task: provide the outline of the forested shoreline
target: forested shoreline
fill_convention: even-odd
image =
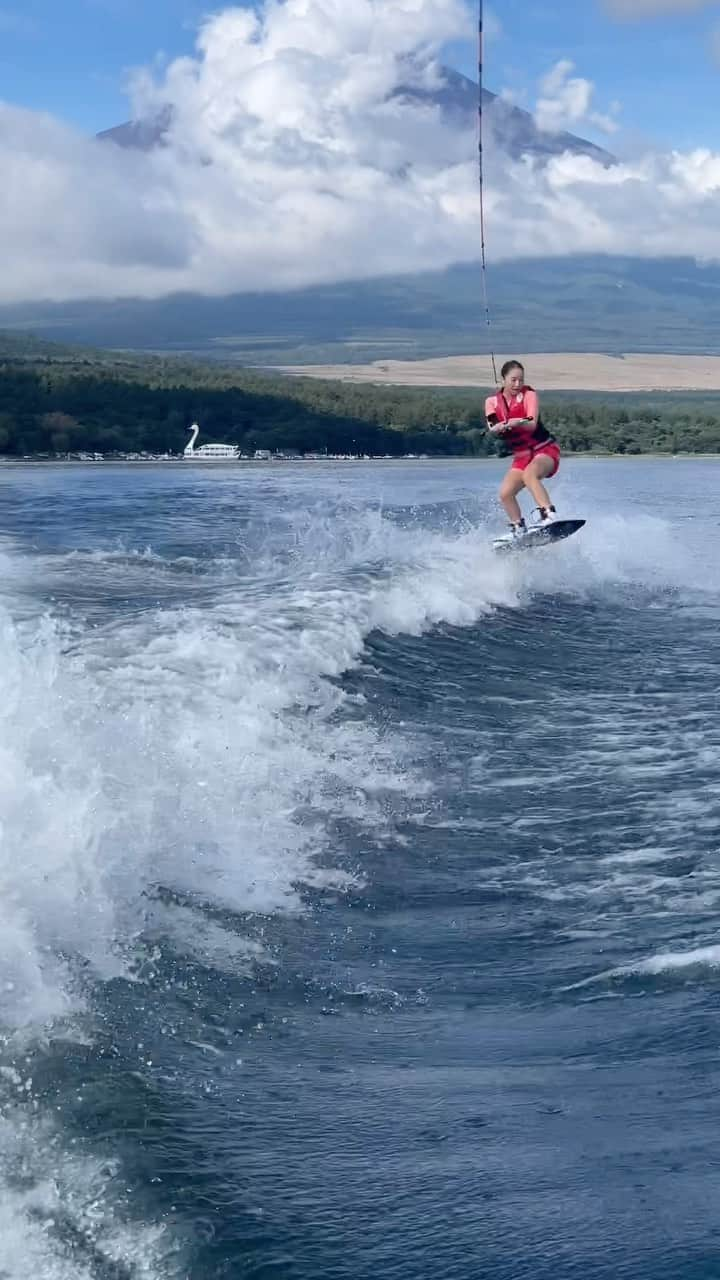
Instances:
[[[86,450],[110,456],[131,452],[182,453],[191,421],[201,424],[201,441],[231,442],[251,456],[256,450],[401,456],[410,453],[434,456],[490,456],[503,449],[484,429],[483,407],[485,390],[395,387],[294,378],[200,362],[73,350],[15,339],[3,341],[0,334],[0,454],[11,457],[64,456]],[[543,417],[568,453],[720,453],[720,395],[548,395],[543,396]]]

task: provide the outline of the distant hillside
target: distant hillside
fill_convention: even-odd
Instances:
[[[2,354],[3,337],[0,333],[0,454],[12,457],[76,457],[86,451],[111,456],[149,452],[181,454],[191,421],[200,423],[203,439],[237,443],[247,455],[256,450],[401,456],[408,453],[451,456],[495,454],[504,447],[484,430],[483,395],[479,389],[384,387],[278,376],[178,359],[134,358],[84,350],[55,357],[39,353],[35,360],[18,354],[15,341],[8,343],[15,354]],[[644,451],[706,453],[720,449],[720,396],[711,394],[651,395],[556,395],[544,399],[544,415],[566,450],[635,453]]]
[[[31,333],[58,341],[148,352],[185,352],[248,364],[360,363],[392,356],[408,358],[487,351],[487,333],[483,322],[478,266],[461,264],[446,271],[327,286],[275,294],[237,294],[219,298],[176,295],[152,301],[129,299],[52,304],[32,303],[0,307],[0,328]],[[500,352],[568,351],[714,353],[720,348],[720,265],[699,266],[691,259],[634,259],[596,255],[561,259],[536,259],[489,268],[494,347]]]
[[[83,355],[82,349],[75,346],[68,346],[54,342],[41,339],[30,334],[20,333],[0,332],[0,359],[21,360],[37,362],[43,359],[61,360],[66,357],[76,361]]]

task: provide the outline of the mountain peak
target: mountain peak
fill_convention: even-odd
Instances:
[[[576,155],[585,155],[606,166],[616,163],[615,157],[594,143],[568,132],[549,132],[540,129],[531,113],[484,89],[483,94],[483,109],[496,142],[501,149],[513,158],[528,154],[545,160],[569,152]],[[444,67],[442,84],[431,89],[423,89],[410,84],[401,86],[393,93],[395,98],[437,105],[447,117],[456,117],[459,124],[469,125],[478,114],[478,86],[476,82],[451,68]],[[172,110],[168,106],[153,119],[127,122],[100,132],[97,137],[125,148],[149,151],[162,144],[172,119]]]

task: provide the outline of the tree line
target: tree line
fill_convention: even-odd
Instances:
[[[400,456],[407,453],[487,456],[504,450],[485,430],[483,409],[485,390],[390,387],[287,377],[173,358],[126,358],[119,355],[49,351],[49,343],[25,349],[19,342],[0,344],[0,454],[18,456],[95,451],[110,454],[124,452],[182,452],[193,420],[201,425],[201,441],[233,442],[249,454],[259,449]],[[543,418],[568,452],[603,452],[623,454],[720,451],[720,400],[670,396],[644,401],[642,397],[617,395],[607,398],[543,397]]]

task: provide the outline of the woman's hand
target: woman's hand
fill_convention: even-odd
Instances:
[[[490,433],[497,435],[505,433],[508,428],[507,424],[500,422],[499,423],[489,424],[488,429]]]

